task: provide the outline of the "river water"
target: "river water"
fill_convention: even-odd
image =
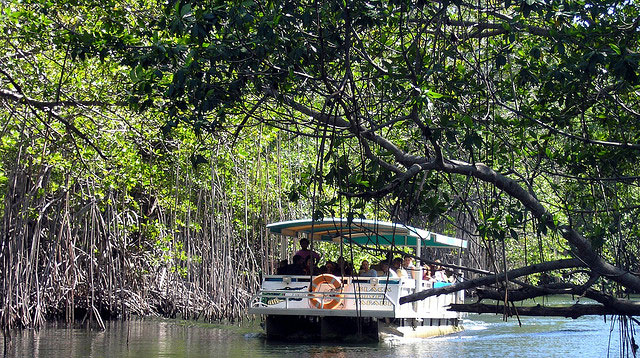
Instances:
[[[456,357],[621,357],[620,340],[621,331],[619,322],[592,316],[577,319],[521,317],[521,327],[515,317],[504,323],[501,316],[489,314],[477,315],[471,314],[464,321],[465,331],[449,336],[427,339],[398,339],[374,344],[356,345],[276,343],[265,342],[261,337],[260,328],[257,322],[240,326],[207,324],[176,320],[152,319],[136,319],[125,322],[118,321],[108,322],[106,331],[47,327],[39,331],[27,330],[14,332],[11,343],[5,353],[5,357],[33,357],[37,358],[64,357],[172,357],[176,358],[223,357],[346,357],[363,358],[392,357]]]

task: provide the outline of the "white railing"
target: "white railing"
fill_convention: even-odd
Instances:
[[[293,314],[310,315],[342,315],[346,316],[359,315],[358,311],[366,312],[367,315],[378,317],[413,318],[457,318],[459,314],[447,310],[447,306],[452,303],[456,303],[464,297],[464,292],[435,296],[409,304],[399,305],[399,298],[414,292],[415,282],[411,280],[392,278],[369,278],[359,277],[341,279],[344,284],[343,292],[339,290],[325,291],[309,291],[310,280],[308,276],[287,276],[271,275],[265,277],[262,288],[251,298],[250,313],[261,314],[289,315]],[[421,290],[432,288],[434,283],[422,281]],[[324,307],[331,302],[331,310]],[[334,300],[343,300],[338,306]],[[400,281],[391,283],[388,281]]]
[[[280,301],[276,303],[284,302],[284,307],[278,306],[283,309],[293,309],[301,307],[291,307],[289,302],[313,299],[319,300],[321,303],[320,309],[324,308],[324,301],[328,299],[332,300],[337,299],[348,301],[353,301],[357,307],[359,303],[358,300],[365,299],[382,303],[389,302],[390,311],[394,311],[397,304],[387,293],[381,292],[334,292],[328,291],[324,292],[320,291],[312,292],[295,292],[279,290],[261,290],[252,297],[252,307],[268,307],[274,304],[268,304],[269,300],[275,299]]]

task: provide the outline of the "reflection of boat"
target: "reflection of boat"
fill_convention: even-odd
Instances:
[[[414,278],[372,277],[336,277],[332,275],[305,276],[271,275],[263,277],[262,286],[252,301],[249,313],[266,315],[266,338],[280,340],[323,340],[378,339],[387,335],[406,337],[427,337],[452,333],[461,329],[459,313],[447,311],[446,306],[452,303],[460,303],[463,299],[463,292],[448,294],[400,305],[400,297],[433,287],[434,283],[422,281],[422,274],[419,270]],[[287,237],[311,239],[338,243],[353,244],[354,249],[364,246],[380,248],[407,246],[414,248],[416,256],[420,256],[421,250],[426,247],[435,248],[466,248],[466,241],[399,224],[371,220],[326,218],[322,220],[298,220],[275,223],[267,226],[271,232],[282,235],[282,247],[286,249]]]

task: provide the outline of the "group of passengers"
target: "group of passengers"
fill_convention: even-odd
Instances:
[[[384,260],[371,267],[367,260],[363,260],[362,264],[358,273],[359,276],[370,277],[376,277],[380,276],[387,277],[414,278],[422,272],[422,280],[428,282],[455,282],[455,277],[454,272],[450,270],[445,270],[440,264],[432,265],[424,263],[421,270],[415,265],[413,257],[407,255],[402,258],[398,257],[392,259],[389,265],[389,259]],[[440,263],[440,260],[436,260],[435,263]]]
[[[358,275],[365,277],[376,277],[381,276],[415,278],[419,271],[414,264],[412,257],[407,255],[403,258],[399,257],[393,258],[389,256],[372,267],[367,260],[363,260]]]
[[[432,282],[455,282],[455,277],[453,270],[446,270],[439,264],[441,260],[434,260],[437,264],[433,265],[423,264],[423,281]]]
[[[309,249],[309,243],[308,239],[304,238],[300,240],[301,249],[296,252],[293,257],[292,263],[288,264],[287,260],[281,261],[277,270],[277,274],[282,275],[302,275],[317,274],[315,267],[321,256],[316,252]]]
[[[408,255],[393,258],[389,253],[385,259],[374,265],[370,265],[369,261],[363,260],[359,270],[355,272],[353,265],[341,256],[334,262],[328,259],[325,264],[319,267],[317,265],[320,259],[320,255],[316,252],[309,249],[309,240],[303,237],[300,241],[301,249],[294,254],[292,263],[288,264],[287,260],[281,261],[277,271],[278,275],[315,275],[327,273],[342,277],[355,275],[363,277],[385,277],[414,278],[422,272],[422,280],[429,282],[454,282],[453,271],[445,271],[441,265],[434,265],[422,264],[422,271],[414,265],[413,257]],[[441,263],[437,259],[435,263]]]

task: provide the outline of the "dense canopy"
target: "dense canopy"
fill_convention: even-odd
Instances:
[[[123,237],[100,247],[85,237],[82,256],[86,262],[96,262],[93,252],[138,254],[150,252],[145,245],[128,246],[132,241],[170,243],[153,250],[169,252],[187,281],[196,270],[204,282],[218,261],[212,237],[226,238],[224,252],[237,252],[236,247],[254,247],[245,266],[268,271],[274,266],[256,245],[275,253],[275,245],[256,227],[288,217],[373,217],[429,229],[470,241],[464,261],[484,275],[446,289],[455,290],[491,286],[478,294],[508,302],[547,294],[570,293],[594,298],[606,313],[633,315],[640,313],[634,302],[619,298],[623,293],[640,292],[638,226],[640,130],[639,80],[640,9],[636,1],[533,0],[473,1],[372,0],[280,1],[171,1],[163,5],[142,1],[13,2],[3,9],[4,48],[12,49],[2,58],[0,95],[14,142],[22,143],[18,151],[9,150],[4,168],[20,168],[28,160],[21,153],[46,153],[36,161],[50,166],[56,188],[69,188],[75,163],[85,163],[87,180],[78,184],[78,197],[89,193],[96,198],[60,207],[80,215],[113,212],[113,225],[96,224],[95,237]],[[9,255],[13,252],[29,252],[34,227],[51,224],[41,237],[59,233],[44,256],[74,245],[53,244],[74,236],[68,217],[24,222],[20,246],[3,242],[4,273],[16,262],[38,261]],[[32,204],[44,196],[18,195],[6,184],[5,198],[24,198],[24,208],[6,201],[4,237],[14,230],[9,218],[25,217],[33,204],[47,217],[51,203],[70,203],[69,195],[45,185],[25,185],[35,193],[46,186],[54,200]],[[117,210],[134,206],[142,220],[121,220]],[[407,302],[443,292],[432,290],[404,298]],[[76,153],[75,162],[60,164],[61,153]],[[114,147],[130,153],[119,160],[112,163]],[[211,241],[211,246],[194,245],[192,235]],[[152,214],[158,205],[174,215]],[[164,279],[161,265],[148,269]],[[202,291],[214,290],[215,285],[201,283]],[[228,212],[215,206],[220,203],[235,209]],[[200,266],[197,257],[213,258]],[[6,279],[18,285],[21,276]],[[197,169],[209,164],[207,175]],[[10,321],[5,309],[3,327]],[[5,298],[5,307],[16,305]],[[191,210],[199,212],[194,223]]]

